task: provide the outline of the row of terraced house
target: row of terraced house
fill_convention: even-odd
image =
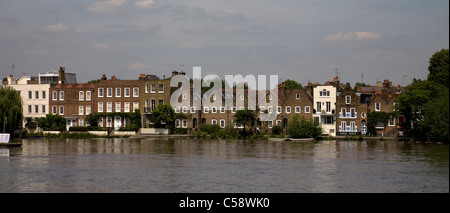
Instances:
[[[342,85],[336,76],[332,81],[328,81],[321,85],[314,86],[310,83],[302,88],[287,90],[284,82],[278,85],[278,94],[273,94],[270,89],[265,94],[267,99],[277,98],[278,106],[269,108],[259,107],[260,96],[254,100],[248,96],[251,90],[246,89],[232,95],[234,105],[239,99],[244,101],[244,107],[238,109],[234,107],[226,109],[224,104],[220,107],[211,106],[204,104],[199,110],[193,106],[192,101],[198,98],[202,98],[205,94],[190,93],[191,105],[174,108],[175,113],[182,113],[187,115],[185,119],[176,119],[175,128],[187,128],[191,131],[195,131],[202,124],[216,124],[223,128],[230,126],[236,127],[233,122],[235,111],[247,108],[256,111],[256,126],[267,131],[279,124],[284,130],[291,119],[297,115],[310,120],[317,120],[322,129],[322,134],[331,136],[352,134],[365,135],[368,131],[368,117],[371,112],[394,112],[396,103],[394,98],[403,92],[401,86],[393,86],[391,81],[377,82],[377,86],[371,87],[360,87],[357,91],[353,91],[349,84]],[[106,75],[89,83],[77,83],[75,74],[65,72],[65,68],[61,67],[59,71],[40,74],[36,77],[25,76],[18,80],[11,76],[4,79],[3,84],[8,85],[20,92],[23,102],[23,112],[25,119],[25,123],[36,117],[42,117],[48,114],[58,114],[65,118],[67,128],[74,126],[87,126],[86,116],[92,113],[111,113],[110,116],[100,117],[99,126],[112,128],[116,129],[127,126],[130,122],[129,118],[119,114],[133,112],[138,109],[141,114],[141,125],[144,129],[153,125],[152,111],[161,105],[170,103],[170,97],[177,88],[169,86],[173,76],[186,74],[182,71],[173,71],[170,76],[161,78],[155,75],[141,74],[136,80],[121,80],[113,76],[108,79]],[[404,121],[404,117],[398,116],[389,118],[387,124],[380,123],[376,125],[377,135],[402,136],[402,129],[398,124]],[[260,113],[276,111],[277,117],[271,121],[261,121],[259,117]],[[223,89],[220,97],[213,96],[212,99],[221,98],[225,104],[226,93]]]

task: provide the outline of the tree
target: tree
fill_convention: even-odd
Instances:
[[[288,79],[288,80],[285,81],[286,90],[291,90],[293,89],[302,88],[302,85],[299,83],[293,80]]]
[[[433,138],[437,140],[444,140],[449,141],[449,94],[448,90],[440,92],[436,97],[424,105],[424,114],[423,125],[426,129],[427,138]]]
[[[45,130],[64,131],[66,128],[66,122],[64,118],[62,116],[58,115],[47,114],[46,117],[39,118],[35,118],[36,125],[44,129]]]
[[[0,119],[1,131],[8,133],[13,134],[15,130],[19,129],[23,119],[22,106],[22,101],[20,96],[18,92],[12,88],[4,86],[0,86],[0,113],[1,111]]]
[[[175,120],[174,118],[175,114],[170,104],[165,104],[163,105],[159,105],[156,109],[152,111],[152,116],[155,128],[164,128],[173,129]]]
[[[449,88],[449,49],[443,49],[433,54],[429,61],[429,68],[428,66],[429,73],[428,78],[427,80],[435,82],[443,85],[448,88]]]
[[[321,135],[321,129],[318,124],[310,120],[306,120],[304,117],[300,117],[296,114],[288,123],[287,127],[286,132],[290,137],[295,138],[316,138]]]
[[[234,118],[236,125],[241,126],[239,125],[243,125],[245,131],[245,127],[248,126],[253,126],[255,122],[255,118],[256,118],[255,114],[252,110],[246,109],[242,110],[238,110],[234,115]]]

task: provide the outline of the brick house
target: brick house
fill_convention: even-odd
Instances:
[[[336,112],[337,110],[336,123],[337,135],[358,134],[367,134],[367,109],[368,105],[366,101],[365,96],[353,91],[348,82],[342,92],[338,92],[336,100]]]
[[[68,84],[57,84],[50,87],[49,98],[49,105],[50,109],[49,113],[54,114],[58,114],[66,119],[66,127],[68,131],[71,126],[86,126],[85,117],[92,112],[93,102],[93,98],[94,84],[88,83],[84,84],[70,83]]]
[[[105,74],[99,81],[94,83],[95,89],[93,96],[93,104],[94,108],[93,111],[97,113],[110,113],[111,117],[107,115],[99,119],[99,127],[112,127],[115,129],[126,126],[131,123],[128,117],[117,116],[113,116],[113,112],[122,113],[130,113],[140,109],[140,80],[120,80],[113,76],[109,79],[107,79]]]
[[[279,93],[278,97],[281,105],[277,106],[276,112],[278,113],[277,120],[275,120],[274,125],[280,125],[284,128],[286,128],[289,121],[296,115],[304,118],[308,120],[312,120],[313,110],[313,98],[312,94],[310,94],[306,88],[298,88],[290,90],[286,90],[284,82],[278,87]]]
[[[158,107],[159,105],[170,104],[170,97],[172,93],[171,89],[170,84],[171,77],[167,78],[160,79],[160,78],[154,75],[149,75],[141,74],[139,78],[139,84],[140,90],[139,88],[140,96],[139,95],[140,103],[140,110],[142,118],[142,127],[147,127],[151,124],[153,120],[151,116],[152,111]],[[178,74],[176,71],[172,73],[174,75]]]

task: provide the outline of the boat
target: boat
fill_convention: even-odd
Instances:
[[[314,138],[288,138],[284,141],[302,142],[307,141],[314,141]]]
[[[19,142],[17,143],[15,142],[11,143],[10,140],[10,134],[6,133],[0,133],[0,147],[15,147],[20,146],[23,144]]]

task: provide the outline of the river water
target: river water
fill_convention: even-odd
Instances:
[[[0,192],[144,192],[148,193],[165,192],[220,192],[227,193],[246,192],[269,193],[283,192],[306,193],[312,192],[325,193],[345,193],[349,192],[374,193],[384,192],[391,193],[403,192],[412,193],[449,193],[449,144],[431,144],[394,141],[338,141],[299,142],[222,140],[202,140],[175,138],[158,138],[132,139],[116,138],[110,139],[24,139],[22,148],[0,148]]]

